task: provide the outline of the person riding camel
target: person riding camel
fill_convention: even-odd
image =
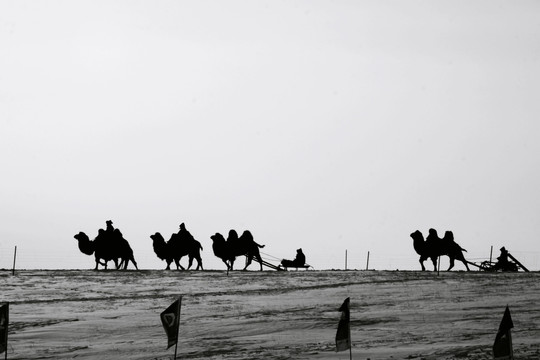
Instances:
[[[193,236],[191,234],[186,228],[184,223],[181,223],[179,227],[179,230],[178,234],[180,235],[181,239],[190,240],[194,240]]]
[[[114,228],[112,224],[113,224],[112,220],[107,220],[106,223],[106,230],[108,233],[112,233],[114,232]]]

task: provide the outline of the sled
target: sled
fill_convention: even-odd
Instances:
[[[307,270],[311,268],[313,269],[313,267],[312,266],[308,264],[300,265],[292,265],[286,266],[282,264],[278,267],[285,269],[283,270],[287,270],[291,268],[295,268],[296,270],[300,269],[304,269]]]
[[[508,252],[508,257],[513,261],[509,261],[505,268],[501,268],[497,267],[497,263],[487,260],[479,264],[474,263],[469,261],[466,262],[471,265],[479,268],[479,270],[491,272],[501,271],[506,272],[517,272],[520,268],[526,272],[530,271],[523,265],[514,257]]]

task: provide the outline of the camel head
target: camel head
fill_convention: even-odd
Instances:
[[[165,243],[165,241],[162,235],[158,232],[154,233],[156,234],[150,235],[150,237],[154,243]]]
[[[413,240],[413,245],[416,252],[420,255],[422,255],[424,249],[424,245],[425,243],[424,238],[422,234],[419,230],[416,230],[416,231],[410,234],[410,235]]]
[[[88,242],[90,241],[89,237],[83,232],[79,232],[78,234],[74,235],[74,238],[78,240],[76,241]]]
[[[89,239],[87,235],[83,232],[79,232],[78,234],[74,235],[74,237],[78,242],[78,246],[80,251],[85,254],[88,255],[92,255],[94,252],[94,242]]]
[[[212,247],[214,253],[217,257],[221,257],[225,256],[225,254],[229,252],[227,242],[226,242],[224,237],[220,233],[216,233],[216,234],[209,237],[213,240]]]
[[[153,247],[154,251],[158,257],[162,260],[166,260],[168,256],[167,245],[162,235],[158,232],[154,233],[156,234],[150,235],[150,237],[153,242]]]
[[[224,237],[220,233],[216,233],[215,235],[210,236],[210,237],[214,243],[215,244],[224,243],[225,241]]]

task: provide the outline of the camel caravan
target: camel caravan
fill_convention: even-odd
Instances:
[[[470,270],[468,265],[476,266],[480,270],[493,272],[500,271],[510,271],[515,272],[521,269],[528,273],[530,271],[514,257],[503,247],[500,249],[501,253],[497,262],[485,261],[479,264],[466,260],[463,253],[467,251],[454,241],[454,236],[452,231],[446,231],[443,239],[439,238],[436,230],[431,228],[425,241],[421,232],[417,230],[410,235],[413,240],[413,247],[420,257],[419,261],[421,265],[422,271],[426,271],[423,262],[429,258],[432,262],[434,267],[434,271],[437,271],[437,261],[440,256],[448,256],[450,261],[450,265],[447,271],[449,271],[455,266],[455,260],[461,261],[469,272]]]
[[[112,226],[112,221],[108,219],[106,230],[99,229],[97,237],[92,241],[84,232],[80,232],[73,237],[78,241],[79,250],[86,255],[94,255],[96,264],[95,271],[100,265],[107,270],[107,262],[113,261],[117,269],[127,269],[129,261],[138,269],[131,247],[120,231]],[[173,233],[167,242],[159,231],[150,236],[156,256],[166,262],[166,270],[170,270],[174,261],[177,270],[187,270],[179,263],[183,256],[187,256],[189,260],[187,271],[191,268],[195,259],[197,263],[195,270],[203,270],[203,265],[201,254],[203,247],[200,242],[195,239],[182,222],[177,233]],[[227,240],[219,233],[211,236],[213,243],[212,248],[215,256],[221,259],[226,266],[228,272],[233,269],[236,258],[240,256],[246,256],[246,264],[243,270],[247,269],[254,259],[260,263],[260,270],[263,271],[263,265],[276,270],[283,270],[265,261],[261,257],[259,249],[265,247],[254,241],[253,235],[247,230],[239,237],[235,230],[230,230]]]
[[[524,266],[503,247],[496,263],[489,260],[479,264],[466,260],[463,253],[467,251],[456,243],[452,231],[446,231],[444,237],[440,239],[435,229],[430,229],[426,240],[421,232],[417,230],[409,235],[413,240],[413,247],[420,257],[419,261],[423,272],[425,270],[424,261],[431,259],[435,271],[437,271],[437,260],[442,256],[448,256],[450,261],[449,271],[455,266],[455,260],[461,261],[469,272],[469,264],[485,271],[517,271],[521,269],[528,273],[528,269]],[[311,267],[306,261],[301,249],[297,249],[297,257],[293,260],[282,260],[280,265],[276,266],[262,259],[260,251],[265,246],[255,242],[253,235],[247,229],[240,237],[235,230],[230,230],[226,239],[219,232],[211,236],[213,254],[224,262],[228,273],[233,270],[236,257],[246,256],[246,262],[243,270],[247,270],[253,260],[259,263],[261,272],[264,266],[279,271],[285,271],[290,267],[307,269]],[[101,265],[105,270],[109,261],[113,261],[116,269],[126,270],[130,262],[138,269],[131,246],[119,229],[113,227],[113,222],[109,219],[106,223],[106,229],[99,229],[96,237],[92,241],[83,231],[73,236],[78,242],[79,250],[84,254],[95,257],[95,271]],[[182,223],[179,227],[179,231],[171,235],[168,241],[158,232],[150,236],[154,252],[158,258],[166,263],[166,270],[170,270],[173,261],[177,270],[186,270],[179,261],[186,255],[189,260],[187,270],[191,269],[194,259],[197,263],[195,270],[204,270],[201,254],[203,247],[200,242],[195,239]]]

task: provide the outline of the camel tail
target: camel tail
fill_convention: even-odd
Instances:
[[[264,248],[265,246],[266,245],[261,245],[257,243],[254,243],[260,248]]]

